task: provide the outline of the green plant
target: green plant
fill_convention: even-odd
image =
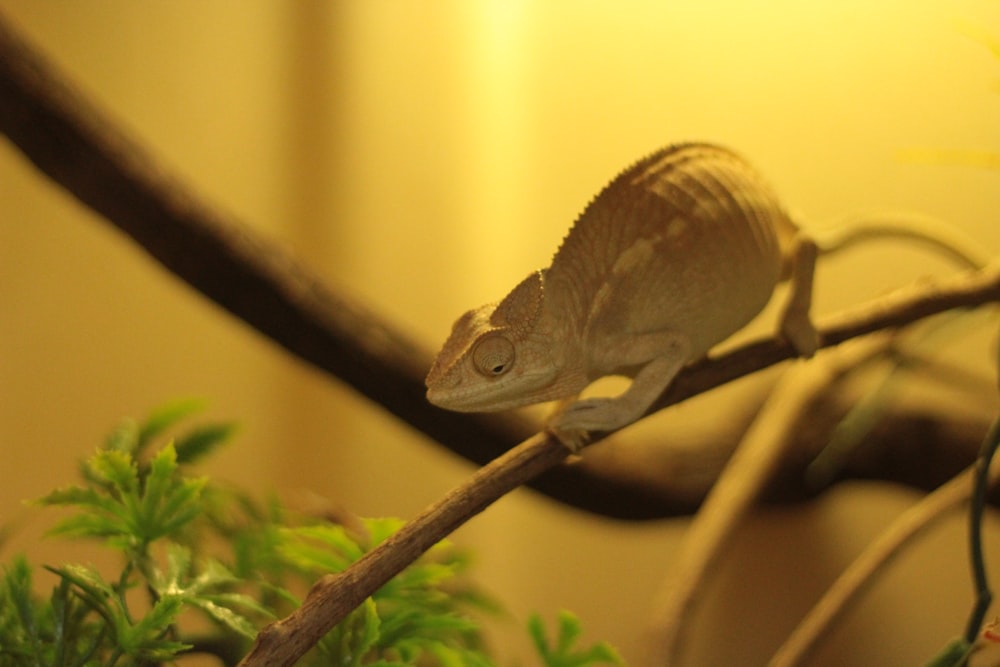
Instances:
[[[69,564],[46,568],[57,582],[48,598],[36,595],[31,565],[21,556],[4,568],[0,588],[0,666],[98,666],[158,664],[198,653],[215,655],[223,664],[235,664],[246,653],[260,626],[293,608],[319,574],[342,571],[394,532],[402,522],[392,519],[352,520],[349,525],[291,513],[274,500],[260,503],[245,494],[190,474],[188,468],[227,439],[234,429],[227,423],[193,428],[155,448],[168,432],[203,407],[198,402],[186,401],[160,408],[142,422],[124,421],[81,467],[82,484],[54,491],[38,501],[41,505],[66,507],[73,511],[50,531],[60,537],[97,539],[122,555],[122,569],[110,579],[89,565]],[[495,610],[495,605],[465,581],[468,556],[448,543],[441,543],[377,592],[326,635],[301,664],[401,666],[405,665],[492,666],[474,613]],[[541,621],[535,617],[529,626],[544,665],[551,667],[622,664],[615,651],[605,644],[578,650],[579,621],[563,612],[554,648],[545,642]]]

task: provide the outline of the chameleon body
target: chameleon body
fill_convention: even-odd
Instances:
[[[708,144],[684,144],[661,149],[622,172],[591,201],[565,238],[548,268],[530,274],[503,301],[467,312],[457,322],[426,378],[428,400],[438,406],[459,411],[496,411],[554,399],[572,399],[594,380],[609,375],[625,375],[633,381],[621,396],[568,401],[550,425],[570,445],[581,431],[616,429],[640,418],[682,368],[749,322],[767,303],[778,282],[791,277],[792,288],[780,328],[802,355],[811,355],[818,339],[808,317],[815,246],[800,234],[767,184],[743,159],[726,149]]]

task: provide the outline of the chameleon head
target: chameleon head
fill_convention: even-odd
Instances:
[[[558,373],[557,365],[553,361],[548,337],[535,329],[543,306],[542,273],[537,271],[523,281],[499,304],[486,306],[467,312],[454,325],[452,331],[426,377],[427,399],[439,407],[463,412],[494,411],[517,407],[547,399],[538,397],[551,387]]]

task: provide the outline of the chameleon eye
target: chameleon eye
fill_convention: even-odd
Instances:
[[[494,335],[483,339],[474,348],[472,357],[475,368],[480,373],[486,376],[499,376],[505,373],[511,366],[515,356],[514,346],[510,341],[500,335]]]

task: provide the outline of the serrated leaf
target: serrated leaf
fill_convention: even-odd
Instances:
[[[257,633],[257,628],[250,620],[235,611],[229,605],[220,605],[216,600],[227,598],[212,596],[187,598],[188,603],[200,609],[218,622],[248,639],[253,639]],[[236,602],[230,598],[229,603]]]
[[[191,550],[185,546],[174,543],[169,543],[167,551],[167,569],[155,580],[156,591],[161,595],[169,595],[176,594],[180,589],[180,582],[190,570],[192,559]]]
[[[118,627],[117,639],[121,647],[130,652],[145,651],[149,649],[159,650],[169,648],[159,638],[166,629],[173,624],[183,608],[183,601],[179,596],[173,595],[159,597],[147,614],[134,624],[123,624]],[[173,646],[170,650],[180,650]]]
[[[168,444],[154,456],[150,463],[137,513],[138,523],[148,530],[152,528],[151,524],[155,523],[162,502],[174,481],[174,474],[176,470],[176,454],[172,445]]]
[[[110,504],[117,504],[113,501],[109,501],[106,496],[92,489],[80,487],[68,487],[57,489],[33,502],[42,505],[78,505],[96,507],[103,509]]]
[[[74,537],[97,537],[101,538],[117,536],[128,531],[128,511],[119,501],[106,494],[89,488],[70,487],[56,490],[34,502],[40,505],[76,507],[80,513],[65,518],[56,523],[46,534]]]
[[[126,452],[115,450],[99,451],[88,462],[88,466],[99,480],[109,483],[123,496],[133,493],[138,489],[139,483],[137,468],[131,455]]]
[[[78,537],[97,537],[110,539],[113,547],[132,548],[174,533],[196,518],[202,510],[199,500],[207,479],[180,479],[177,474],[176,453],[169,444],[153,458],[141,490],[135,461],[125,452],[99,452],[87,463],[97,482],[114,491],[109,493],[100,489],[73,487],[55,491],[37,501],[44,505],[77,506],[82,512],[58,522],[50,533]]]
[[[45,535],[81,538],[108,538],[130,543],[128,537],[130,533],[120,520],[113,520],[105,515],[94,514],[90,515],[80,515],[69,517],[59,522],[51,529]]]
[[[273,618],[276,614],[269,608],[264,606],[251,596],[240,593],[230,592],[206,594],[201,597],[219,605],[232,608],[239,607],[252,611],[266,618]]]
[[[134,420],[126,419],[121,422],[105,439],[102,450],[125,452],[130,454],[135,452],[138,446],[140,429],[138,425]]]
[[[80,564],[68,564],[61,567],[48,569],[61,577],[65,578],[97,600],[107,600],[115,596],[114,586],[104,580],[98,571],[92,567]]]
[[[167,549],[167,569],[163,572],[157,572],[154,581],[156,591],[162,597],[170,596],[201,610],[225,626],[248,638],[256,636],[256,629],[252,622],[234,610],[233,606],[241,606],[266,616],[272,616],[270,612],[248,596],[236,593],[212,592],[219,588],[238,581],[222,564],[210,559],[205,562],[201,573],[191,580],[192,558],[190,549],[172,542]]]
[[[207,479],[203,478],[187,479],[174,485],[170,492],[162,503],[157,512],[158,520],[158,525],[155,533],[150,535],[150,539],[167,535],[175,532],[199,516],[202,511],[200,496],[207,483]]]
[[[121,609],[113,603],[114,591],[112,586],[105,581],[96,570],[87,566],[76,564],[71,564],[58,568],[46,566],[48,570],[59,576],[62,580],[72,585],[79,596],[88,607],[103,618],[108,627],[112,629],[128,622]]]
[[[198,501],[207,482],[204,478],[190,479],[177,479],[176,453],[172,445],[168,444],[152,460],[138,512],[138,531],[143,538],[150,541],[173,533],[198,516],[203,508]]]
[[[30,566],[24,556],[15,558],[12,568],[4,568],[4,578],[0,592],[0,602],[9,602],[17,614],[21,628],[34,644],[37,640],[32,597],[32,578]]]

